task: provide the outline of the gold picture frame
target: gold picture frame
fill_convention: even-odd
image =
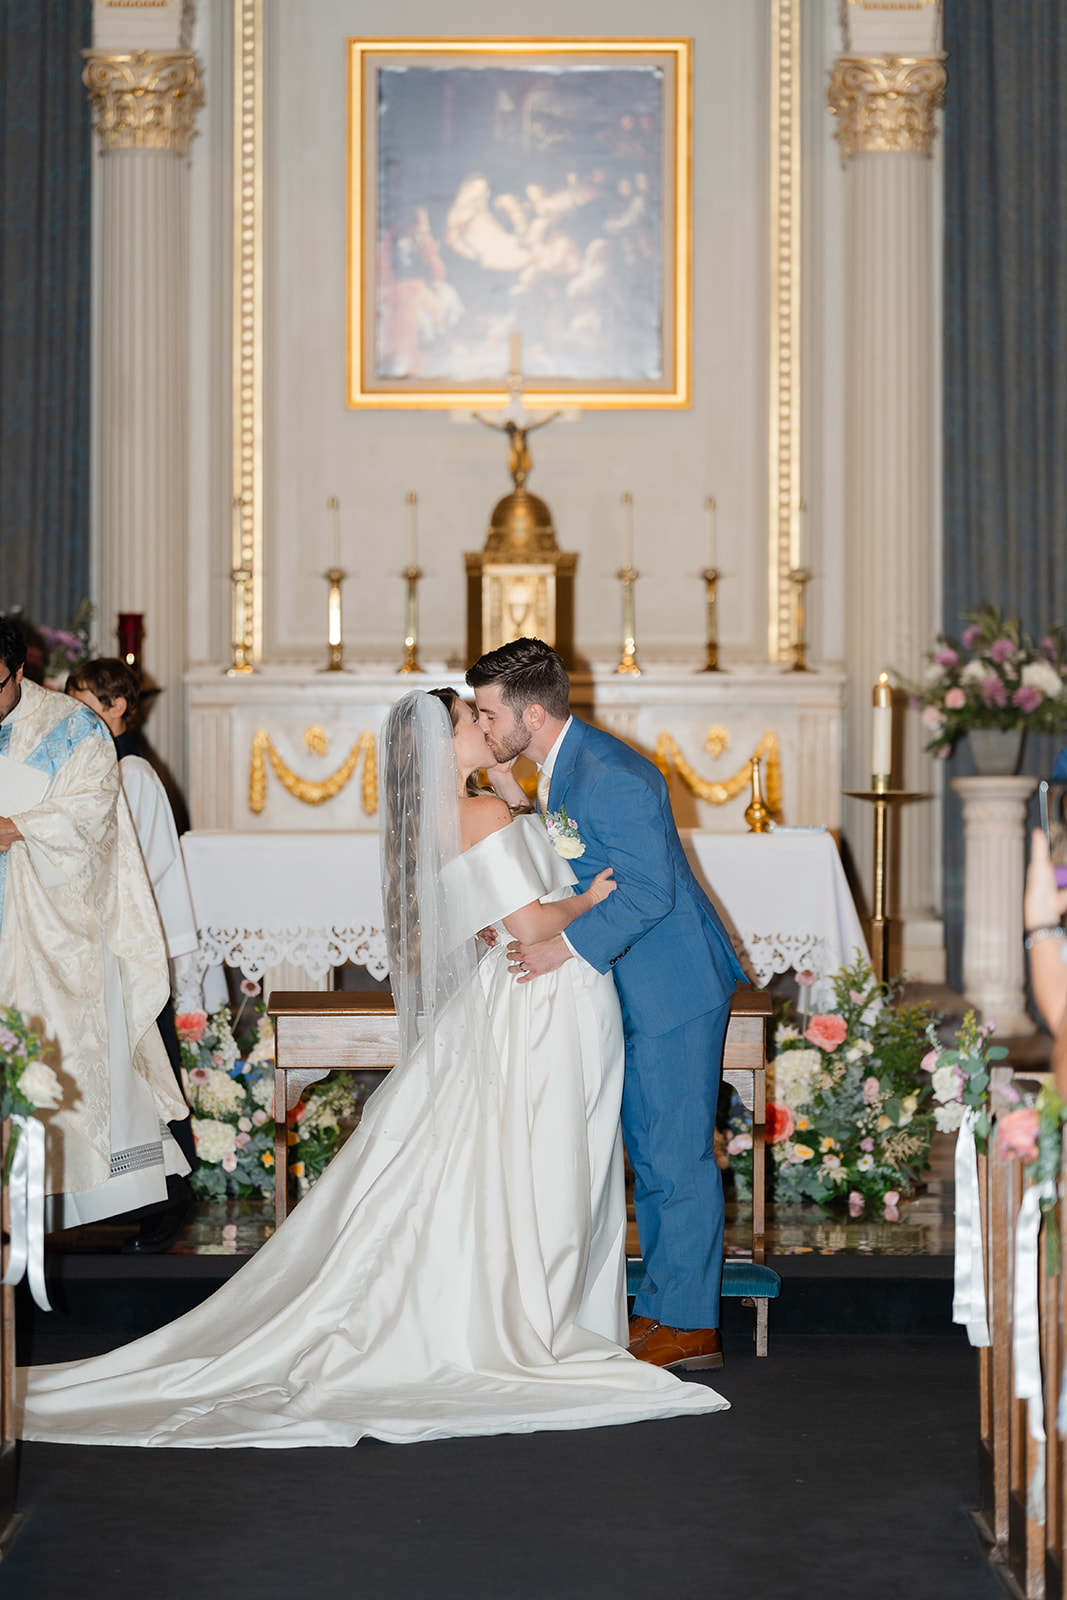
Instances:
[[[524,393],[537,405],[621,410],[685,408],[691,404],[691,39],[512,38],[350,39],[348,47],[348,265],[347,404],[354,409],[466,408],[504,404],[520,335]]]

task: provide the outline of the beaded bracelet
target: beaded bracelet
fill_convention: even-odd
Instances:
[[[1061,923],[1039,927],[1029,931],[1024,940],[1024,948],[1029,951],[1036,945],[1050,938],[1061,940],[1065,939],[1065,931]]]

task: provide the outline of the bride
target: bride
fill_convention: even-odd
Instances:
[[[577,958],[533,984],[517,986],[507,971],[506,936],[537,940],[554,935],[613,888],[607,872],[581,897],[537,816],[511,816],[502,800],[468,793],[468,779],[492,758],[474,714],[453,692],[407,694],[390,712],[383,734],[381,851],[390,969],[400,1032],[399,1062],[367,1103],[360,1126],[283,1228],[216,1295],[172,1325],[96,1359],[19,1371],[17,1421],[22,1438],[77,1443],[202,1447],[344,1446],[366,1435],[391,1442],[611,1424],[727,1408],[718,1393],[631,1358],[626,1350],[623,1181],[618,1126],[623,1067],[622,1029],[614,984]],[[491,924],[499,937],[487,952],[474,935]]]

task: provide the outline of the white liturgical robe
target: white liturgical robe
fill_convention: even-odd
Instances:
[[[162,926],[168,955],[172,961],[195,952],[199,947],[198,931],[179,840],[169,799],[158,774],[143,756],[132,754],[120,757],[119,768],[122,789],[129,807]]]
[[[41,1113],[47,1132],[46,1191],[53,1196],[52,1226],[92,1221],[166,1198],[165,1174],[189,1170],[165,1123],[187,1116],[154,1021],[170,995],[164,940],[128,807],[122,796],[117,759],[111,737],[95,714],[69,698],[23,681],[21,700],[0,726],[0,815],[11,817],[24,838],[0,856],[0,1000],[25,1012],[48,1040],[46,1056],[60,1078],[65,1097],[59,1110]]]

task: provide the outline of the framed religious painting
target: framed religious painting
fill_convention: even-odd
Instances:
[[[682,408],[690,402],[690,137],[691,40],[649,39],[350,39],[349,54],[348,404],[353,407],[465,407],[505,401],[510,369],[521,368],[524,392],[540,406]]]

